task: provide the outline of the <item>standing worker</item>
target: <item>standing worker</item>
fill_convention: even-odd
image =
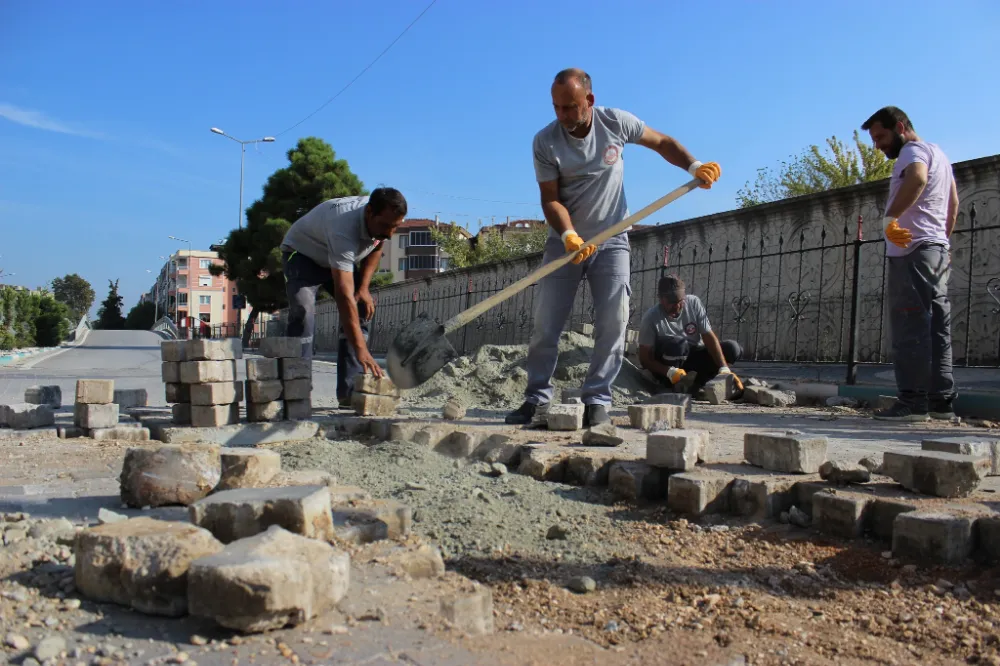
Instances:
[[[895,405],[873,413],[875,419],[908,422],[923,422],[930,418],[947,420],[954,417],[952,403],[956,395],[952,370],[951,310],[947,287],[950,271],[950,238],[957,220],[959,201],[956,184],[948,158],[936,144],[921,141],[908,117],[899,107],[887,106],[874,113],[861,127],[870,134],[875,146],[895,162],[890,182],[888,204],[883,220],[888,268],[887,295],[890,311],[890,328],[898,396]]]
[[[540,280],[527,362],[528,377],[524,403],[506,417],[507,424],[529,424],[537,412],[544,413],[553,395],[552,375],[557,361],[559,339],[573,305],[579,281],[587,276],[595,308],[595,344],[590,366],[582,388],[585,427],[610,422],[606,407],[611,404],[611,387],[620,370],[624,353],[624,340],[629,310],[630,282],[629,241],[624,232],[604,242],[599,248],[585,241],[629,216],[624,190],[622,153],[625,143],[635,143],[657,152],[669,163],[686,170],[710,188],[722,173],[718,164],[697,162],[676,140],[650,128],[632,114],[616,108],[595,107],[590,75],[579,69],[566,69],[557,74],[550,90],[556,119],[535,135],[533,145],[535,171],[540,190],[544,216],[551,227],[542,262],[549,262],[568,252],[579,252],[572,262]]]
[[[338,308],[340,324],[340,347],[338,351],[337,396],[341,404],[349,402],[355,375],[364,373],[382,377],[382,370],[367,349],[367,327],[373,316],[375,307],[369,289],[371,279],[377,270],[382,254],[382,244],[390,238],[407,214],[407,203],[400,191],[390,188],[378,188],[368,196],[354,196],[327,200],[315,207],[296,221],[287,232],[280,247],[289,305],[287,336],[302,338],[302,357],[312,359],[315,327],[315,306],[318,289],[323,286],[334,298]]]

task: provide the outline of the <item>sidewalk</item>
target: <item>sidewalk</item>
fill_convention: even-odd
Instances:
[[[847,364],[821,364],[774,362],[740,362],[733,365],[734,370],[739,376],[753,377],[776,381],[796,381],[841,384],[846,384]],[[960,390],[1000,393],[1000,368],[970,368],[956,367],[954,371],[956,384]],[[896,387],[892,365],[858,365],[857,385]]]

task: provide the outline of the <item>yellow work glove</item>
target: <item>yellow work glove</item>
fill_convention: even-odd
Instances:
[[[719,369],[719,375],[731,375],[738,390],[743,391],[744,387],[741,381],[735,373],[732,373],[731,369],[727,366],[723,366],[723,367]]]
[[[672,385],[676,385],[680,381],[687,375],[686,371],[680,368],[670,367],[668,370],[667,376],[670,381]]]
[[[572,261],[573,264],[578,264],[590,257],[596,250],[596,246],[592,244],[585,245],[584,240],[574,230],[568,230],[562,234],[562,239],[567,253],[580,251]]]
[[[912,240],[912,233],[907,229],[900,227],[896,218],[886,217],[883,220],[884,233],[887,240],[899,247],[904,248],[908,247]]]
[[[719,164],[715,162],[711,162],[703,164],[698,161],[694,161],[688,168],[689,173],[694,177],[702,180],[704,184],[699,186],[703,189],[710,189],[713,183],[717,181],[721,175],[721,168]]]

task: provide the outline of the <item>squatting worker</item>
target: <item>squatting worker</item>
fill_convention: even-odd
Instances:
[[[937,145],[920,139],[907,115],[896,107],[888,106],[877,111],[861,127],[870,134],[875,146],[895,162],[890,182],[888,204],[883,220],[888,269],[887,294],[890,311],[890,328],[898,396],[893,406],[873,413],[875,419],[911,422],[954,418],[952,404],[956,395],[952,369],[951,308],[947,292],[950,269],[950,237],[957,220],[959,201],[956,185],[949,159]]]
[[[720,374],[732,374],[739,388],[743,385],[729,367],[740,359],[742,351],[739,344],[733,340],[720,341],[712,329],[705,307],[698,297],[687,293],[684,282],[677,275],[668,275],[661,278],[658,285],[659,304],[652,307],[643,315],[639,329],[639,356],[641,365],[663,384],[672,389],[689,373],[696,373],[686,392],[695,395],[709,381]]]
[[[557,362],[558,341],[570,312],[581,277],[587,277],[595,309],[595,343],[589,371],[582,387],[586,427],[610,421],[606,408],[611,402],[611,387],[622,365],[630,292],[629,240],[624,232],[597,247],[584,241],[629,216],[624,190],[622,153],[626,143],[634,143],[655,151],[667,161],[702,180],[706,189],[721,176],[719,164],[698,162],[674,139],[648,127],[634,115],[619,109],[596,106],[590,76],[580,69],[567,69],[557,74],[550,90],[556,119],[536,134],[533,141],[534,163],[545,218],[551,228],[544,252],[543,262],[551,261],[568,252],[579,252],[572,262],[539,281],[533,331],[529,346],[525,402],[505,419],[508,424],[529,424],[536,412],[545,411],[554,394],[551,378]]]
[[[287,336],[302,338],[302,356],[312,359],[315,325],[315,307],[318,289],[322,287],[334,297],[339,312],[340,330],[337,370],[337,397],[342,404],[349,400],[355,375],[365,373],[381,376],[383,372],[367,348],[368,326],[376,308],[369,290],[370,280],[377,270],[382,253],[382,243],[390,238],[407,213],[407,202],[400,192],[391,188],[378,188],[369,195],[330,199],[318,205],[296,221],[287,232],[280,247],[289,305]]]

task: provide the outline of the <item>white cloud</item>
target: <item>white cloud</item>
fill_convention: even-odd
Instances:
[[[48,117],[42,112],[21,108],[11,104],[0,102],[0,116],[11,122],[32,128],[78,136],[97,139],[107,139],[108,137],[98,132],[88,130]]]

